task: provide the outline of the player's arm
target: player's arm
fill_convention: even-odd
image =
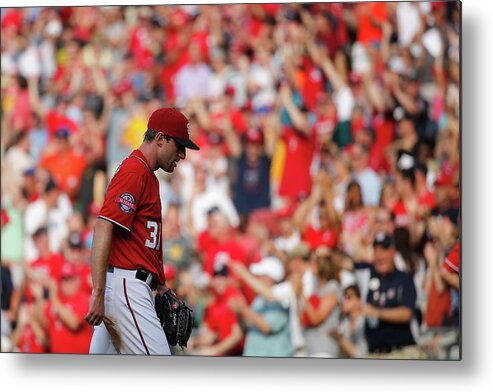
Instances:
[[[94,233],[94,237],[91,256],[91,267],[93,286],[93,291],[91,297],[89,309],[85,319],[90,325],[99,325],[103,319],[104,313],[104,297],[106,278],[106,273],[113,235],[113,224],[105,219],[98,219],[95,225]]]

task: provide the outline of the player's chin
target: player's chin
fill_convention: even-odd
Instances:
[[[162,169],[165,171],[169,173],[173,173],[176,167],[177,166],[175,162],[172,163],[168,165],[164,168]]]

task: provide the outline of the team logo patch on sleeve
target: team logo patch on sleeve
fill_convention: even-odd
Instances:
[[[126,192],[115,198],[115,201],[119,206],[122,212],[127,213],[131,213],[136,209],[135,200],[132,194],[128,192]]]

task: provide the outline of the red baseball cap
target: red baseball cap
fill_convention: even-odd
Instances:
[[[162,132],[164,135],[172,137],[179,144],[187,148],[195,150],[201,150],[195,143],[191,141],[189,136],[190,128],[190,123],[186,116],[174,108],[160,108],[153,112],[150,117],[148,123],[148,129],[158,132]]]
[[[61,269],[61,277],[64,278],[72,278],[76,276],[77,276],[77,270],[74,264],[69,262],[65,262],[67,263],[64,263]]]
[[[263,144],[264,140],[263,132],[256,128],[250,128],[249,130],[245,132],[245,140],[250,143],[261,144]]]

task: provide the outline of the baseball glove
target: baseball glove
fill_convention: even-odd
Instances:
[[[186,346],[191,334],[193,321],[192,311],[184,302],[180,300],[172,290],[169,289],[161,295],[156,295],[155,300],[155,306],[156,312],[166,336],[169,344],[173,346],[179,345],[182,349]]]

